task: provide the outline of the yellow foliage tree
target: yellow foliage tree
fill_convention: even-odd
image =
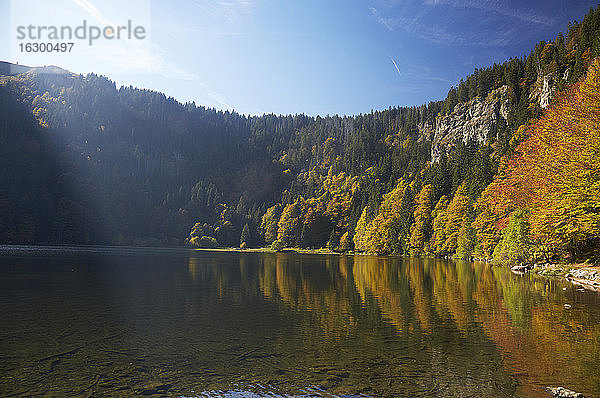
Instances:
[[[500,239],[500,231],[497,227],[497,223],[501,218],[494,210],[489,200],[489,191],[486,189],[480,196],[475,205],[476,217],[472,224],[475,232],[477,242],[476,253],[489,258],[493,252]]]
[[[425,253],[425,247],[431,233],[431,211],[432,213],[431,204],[432,186],[430,184],[423,186],[423,187],[415,199],[414,221],[410,228],[410,236],[409,241],[410,251],[412,255],[419,255]]]
[[[282,212],[281,217],[278,223],[278,240],[282,242],[284,246],[299,246],[300,244],[304,216],[306,204],[304,198],[300,197],[293,203],[286,205]]]
[[[449,202],[448,197],[444,195],[439,200],[432,213],[433,221],[433,231],[429,246],[429,252],[440,255],[445,254],[444,247],[446,241],[445,228],[447,221],[447,209]]]
[[[450,202],[446,211],[446,223],[444,229],[446,239],[443,248],[446,253],[454,254],[458,246],[458,239],[460,235],[461,228],[467,223],[471,205],[470,199],[466,194],[466,188],[463,183],[457,190],[453,198]]]
[[[400,231],[401,206],[404,195],[408,185],[401,179],[395,188],[384,196],[376,217],[369,223],[366,234],[368,251],[380,254],[390,254],[399,251],[400,243],[398,240],[400,236],[399,229]]]
[[[374,218],[369,208],[365,207],[362,212],[356,226],[354,235],[353,239],[355,250],[364,252],[369,251],[370,247],[368,233],[367,235],[369,225]]]
[[[267,209],[267,210],[263,216],[260,228],[264,236],[265,242],[269,245],[277,239],[278,227],[278,222],[282,212],[281,204],[277,204]]]

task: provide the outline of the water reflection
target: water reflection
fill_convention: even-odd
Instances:
[[[129,255],[89,253],[71,256],[0,257],[0,309],[4,317],[0,338],[0,395],[110,395],[263,396],[344,396],[546,396],[541,387],[560,384],[593,397],[600,389],[600,301],[596,293],[581,292],[559,280],[513,275],[506,269],[478,263],[389,257],[219,253]]]
[[[296,256],[280,254],[264,256],[259,263],[259,287],[266,299],[285,303],[287,309],[311,311],[321,330],[330,340],[361,332],[356,329],[364,325],[364,319],[392,325],[397,336],[420,337],[420,341],[444,354],[455,343],[466,357],[473,360],[473,355],[481,355],[484,363],[490,353],[478,353],[473,349],[493,345],[492,353],[497,353],[502,357],[500,362],[520,386],[515,393],[530,396],[545,396],[542,387],[562,383],[589,392],[600,391],[599,374],[595,362],[600,354],[597,295],[579,291],[559,280],[514,275],[504,268],[493,267],[488,264],[460,261],[452,262],[436,259],[408,259],[360,256],[325,257],[317,261]],[[574,303],[578,307],[568,311],[564,308],[565,302]],[[459,362],[454,371],[461,371]]]

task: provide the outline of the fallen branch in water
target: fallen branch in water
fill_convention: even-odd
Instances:
[[[88,390],[92,388],[98,384],[101,377],[99,376],[101,375],[97,375],[95,381],[90,385],[77,393],[76,395],[79,395]]]
[[[66,356],[74,354],[80,350],[88,346],[96,343],[114,338],[122,334],[120,333],[97,339],[80,346],[67,351],[62,352],[38,359],[34,362],[41,362],[52,359],[56,358],[60,358]]]

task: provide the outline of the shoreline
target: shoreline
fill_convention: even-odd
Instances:
[[[582,263],[570,264],[552,264],[550,263],[509,266],[500,264],[496,264],[489,258],[472,258],[467,261],[488,263],[493,266],[507,267],[514,273],[520,275],[531,272],[544,277],[563,277],[568,281],[574,285],[584,289],[600,293],[600,266],[581,264]],[[325,249],[312,249],[288,248],[277,251],[265,246],[264,248],[194,248],[190,250],[199,251],[234,252],[239,253],[290,253],[316,255],[361,256],[378,256],[378,254],[357,252],[336,252]],[[459,260],[450,256],[440,257],[449,260]],[[426,256],[417,256],[421,258],[437,258]],[[397,257],[388,255],[386,257]]]
[[[222,248],[188,248],[193,251],[223,252],[246,253],[287,253],[304,254],[327,255],[354,255],[357,253],[351,252],[339,252],[331,251],[327,249],[312,249],[290,248],[286,248],[282,250],[274,250],[268,247],[258,248],[239,248],[233,247],[229,248],[226,247]]]
[[[133,252],[145,252],[152,255],[154,251],[193,252],[269,253],[280,253],[314,255],[359,256],[379,256],[372,253],[348,252],[337,252],[326,249],[312,249],[288,248],[277,251],[269,247],[255,248],[238,248],[232,247],[210,248],[170,247],[136,246],[115,246],[111,245],[103,246],[81,245],[0,245],[0,255],[7,254],[34,252],[112,252],[125,254]],[[582,263],[568,264],[536,263],[524,265],[516,265],[508,268],[514,273],[520,275],[531,273],[546,277],[559,277],[564,278],[575,286],[600,293],[600,266]],[[494,266],[504,266],[506,265],[495,264],[488,259],[473,258],[469,261],[489,263]],[[450,255],[445,259],[455,260]],[[397,257],[388,255],[387,257]]]
[[[600,266],[596,266],[578,263],[579,264],[555,264],[547,263],[537,264],[511,266],[511,271],[516,274],[534,273],[541,276],[548,277],[560,277],[565,279],[574,285],[584,289],[600,293]]]

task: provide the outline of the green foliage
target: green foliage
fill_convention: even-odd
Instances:
[[[203,236],[199,237],[194,237],[189,241],[191,245],[201,248],[215,248],[219,247],[218,241],[214,238],[209,236]]]
[[[486,190],[479,198],[475,205],[476,217],[472,224],[475,232],[475,240],[477,243],[476,250],[479,256],[486,257],[490,257],[493,251],[500,239],[500,231],[496,228],[496,224],[501,217],[496,214],[492,205],[490,202],[489,192]]]
[[[369,250],[370,246],[368,231],[369,224],[371,223],[374,218],[373,212],[367,207],[365,207],[357,223],[353,240],[355,249],[359,251],[365,252]]]
[[[285,248],[285,244],[281,241],[280,240],[276,240],[271,244],[270,248],[275,251],[281,251]]]
[[[475,231],[470,222],[464,222],[459,232],[459,236],[457,242],[456,257],[463,259],[470,259],[474,252],[476,244],[476,240]]]
[[[330,237],[327,243],[327,248],[330,250],[337,250],[339,243],[337,239],[337,237],[334,230],[332,230],[330,236]]]
[[[446,210],[446,222],[444,228],[445,241],[443,245],[444,252],[449,253],[455,253],[458,246],[458,240],[464,230],[465,226],[469,221],[469,216],[471,212],[471,200],[465,195],[466,189],[461,185],[450,202]]]
[[[405,239],[408,233],[405,222],[408,215],[405,210],[406,204],[409,200],[405,200],[410,193],[410,188],[405,182],[401,180],[392,191],[384,195],[383,200],[374,219],[367,225],[365,234],[366,246],[366,251],[373,252],[379,254],[386,254],[397,253],[402,254],[405,247]]]
[[[297,247],[301,244],[302,220],[305,210],[306,204],[302,196],[292,203],[285,206],[278,224],[278,241],[282,242],[285,247]]]
[[[527,211],[521,209],[516,211],[512,214],[508,226],[502,232],[502,237],[499,243],[494,250],[493,255],[494,261],[498,263],[515,264],[529,260],[532,253],[532,244],[529,237],[529,233],[530,229],[527,217],[528,215]]]
[[[448,218],[447,214],[447,210],[449,202],[449,198],[446,196],[441,196],[432,213],[433,223],[433,231],[429,245],[429,252],[439,255],[443,255],[447,254],[445,246],[446,238],[445,230]]]
[[[282,208],[281,204],[277,204],[267,209],[267,210],[262,217],[261,227],[260,228],[262,233],[264,237],[265,243],[270,244],[277,239],[278,223],[281,216]]]
[[[340,250],[344,252],[351,251],[353,248],[353,241],[350,236],[348,232],[346,232],[340,237],[339,250]]]

